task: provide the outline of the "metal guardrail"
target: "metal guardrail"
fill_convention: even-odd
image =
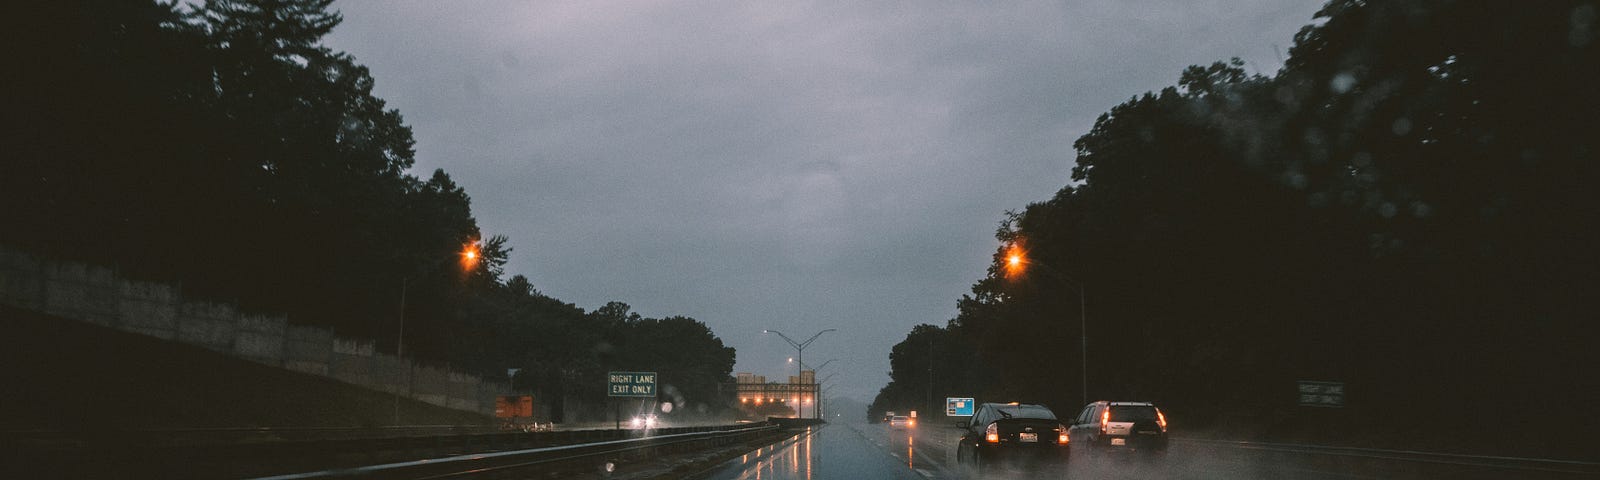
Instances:
[[[9,445],[4,453],[19,460],[0,463],[0,478],[32,478],[48,471],[53,478],[241,478],[399,462],[423,458],[438,458],[474,452],[496,452],[524,450],[693,433],[729,431],[769,425],[757,424],[664,428],[651,431],[648,437],[642,431],[606,429],[526,432],[488,429],[486,434],[480,427],[428,426],[371,429],[343,428],[134,430],[93,432],[73,431],[0,431],[0,444]]]
[[[207,445],[283,441],[305,441],[474,434],[511,433],[519,430],[503,429],[496,425],[409,425],[404,426],[352,427],[229,427],[162,429],[46,430],[42,429],[0,431],[0,439],[36,442],[71,442],[86,438],[104,439],[113,438],[123,442],[147,445]]]
[[[772,424],[755,424],[738,428],[651,435],[644,437],[488,453],[470,454],[357,467],[263,477],[254,480],[309,480],[355,478],[383,478],[438,479],[492,474],[556,463],[674,447],[681,448],[689,444],[738,439],[779,431],[782,427]]]
[[[1417,462],[1501,469],[1561,473],[1600,474],[1600,462],[1448,453],[1405,450],[1397,450],[1357,447],[1346,447],[1246,441],[1218,440],[1172,437],[1173,441],[1241,449],[1310,455],[1349,457],[1407,462]]]

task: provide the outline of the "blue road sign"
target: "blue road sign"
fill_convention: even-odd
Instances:
[[[974,398],[966,397],[959,398],[955,397],[948,397],[946,412],[947,416],[973,416],[975,405]]]

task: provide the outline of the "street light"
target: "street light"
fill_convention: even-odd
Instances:
[[[797,349],[797,381],[802,374],[804,365],[803,358],[803,350],[824,333],[836,331],[836,329],[827,329],[820,331],[803,342],[797,342],[781,332],[769,329],[762,332],[776,334],[792,346]]]
[[[836,384],[831,384],[823,387],[817,396],[819,400],[818,405],[817,418],[825,418],[825,414],[829,411],[825,401],[822,400],[832,388],[836,386]]]
[[[839,374],[837,373],[839,372],[834,372],[817,381],[816,383],[820,384],[826,382],[833,377]]]
[[[1083,283],[1077,281],[1067,274],[1044,263],[1028,259],[1024,250],[1014,242],[1007,247],[1006,268],[1006,278],[1021,276],[1026,270],[1026,266],[1035,265],[1065,281],[1070,286],[1074,288],[1080,299],[1081,373],[1081,392],[1084,404],[1087,404],[1087,379],[1086,288]]]
[[[470,271],[479,261],[480,254],[478,245],[474,242],[463,246],[463,251],[440,259],[421,268],[402,278],[402,288],[400,296],[399,322],[396,357],[403,362],[403,355],[405,324],[406,300],[408,291],[409,279],[430,272],[452,258],[458,258],[463,271]],[[400,425],[399,414],[400,395],[398,391],[394,394],[393,405],[393,415],[395,426]],[[412,369],[408,366],[407,373],[407,395],[412,394]]]

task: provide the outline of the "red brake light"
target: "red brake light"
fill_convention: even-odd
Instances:
[[[997,424],[995,423],[990,423],[985,430],[985,441],[991,443],[999,443],[999,438]]]
[[[1068,444],[1069,442],[1068,429],[1062,425],[1058,425],[1058,444]]]
[[[1166,432],[1168,423],[1165,418],[1163,413],[1157,408],[1158,422],[1163,432]]]
[[[1101,432],[1103,433],[1107,430],[1109,421],[1109,416],[1110,412],[1108,408],[1107,410],[1103,411],[1101,418],[1100,427]]]

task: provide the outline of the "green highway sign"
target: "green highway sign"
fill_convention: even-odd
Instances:
[[[1315,407],[1324,407],[1339,408],[1344,406],[1345,386],[1343,382],[1313,381],[1297,381],[1297,388],[1300,406]]]
[[[608,396],[615,397],[657,397],[656,380],[656,372],[608,372]]]

